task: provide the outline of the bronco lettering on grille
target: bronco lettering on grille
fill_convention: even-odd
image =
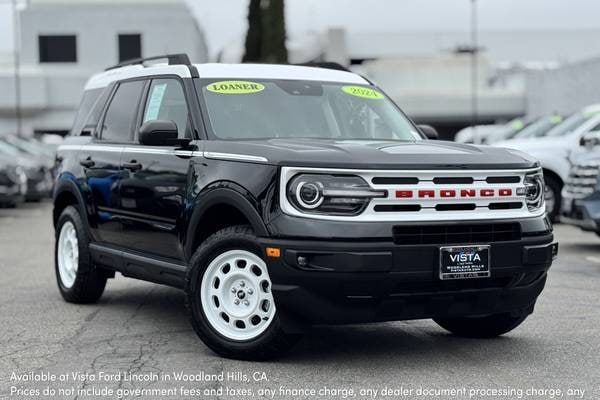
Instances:
[[[407,190],[408,189],[396,190],[395,194],[396,198],[459,198],[482,197],[508,197],[513,195],[513,188],[501,188],[497,189],[491,188],[483,188],[481,189],[441,189],[437,190],[431,189]]]

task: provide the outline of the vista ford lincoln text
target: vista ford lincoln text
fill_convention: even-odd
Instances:
[[[537,160],[515,150],[437,142],[434,128],[416,125],[372,82],[339,66],[191,64],[186,54],[130,61],[93,76],[88,82],[70,135],[58,151],[53,215],[56,232],[55,266],[59,291],[67,302],[94,302],[101,297],[107,280],[118,272],[125,276],[168,285],[185,290],[192,326],[206,345],[222,356],[243,359],[268,359],[291,347],[310,326],[429,318],[456,335],[481,338],[501,335],[519,326],[532,311],[558,247],[545,213],[543,176]]]

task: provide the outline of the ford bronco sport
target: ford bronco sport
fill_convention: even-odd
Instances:
[[[557,249],[550,222],[545,214],[543,177],[537,161],[517,151],[428,140],[436,135],[432,128],[417,126],[376,86],[361,76],[340,69],[285,65],[191,64],[186,55],[169,55],[166,63],[150,65],[150,58],[118,65],[89,79],[70,137],[58,150],[58,175],[54,197],[54,223],[56,231],[56,273],[59,291],[68,302],[80,303],[98,301],[108,280],[118,272],[125,276],[168,285],[185,290],[192,326],[205,344],[222,356],[243,359],[264,359],[276,356],[294,344],[311,325],[355,323],[430,318],[449,331],[466,337],[492,337],[513,330],[532,312]]]

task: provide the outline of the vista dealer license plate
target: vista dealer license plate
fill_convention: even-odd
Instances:
[[[464,246],[440,247],[440,279],[444,280],[457,279],[483,278],[490,277],[490,245],[481,245],[479,246]]]

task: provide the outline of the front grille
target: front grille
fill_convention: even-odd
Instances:
[[[600,164],[596,162],[577,164],[572,167],[566,181],[564,191],[574,198],[584,198],[593,193],[594,192],[600,170]]]
[[[486,243],[521,240],[521,231],[519,223],[491,223],[489,224],[473,224],[445,225],[397,226],[393,227],[393,239],[395,244],[463,244]]]
[[[427,221],[440,223],[457,221],[477,223],[486,220],[511,220],[524,217],[540,216],[544,213],[543,209],[531,211],[526,207],[524,178],[527,174],[539,171],[539,168],[504,170],[447,169],[415,170],[366,170],[306,169],[298,167],[282,167],[280,187],[285,188],[296,175],[302,173],[319,173],[337,175],[355,175],[360,177],[368,184],[370,189],[385,194],[371,199],[359,215],[334,215],[310,213],[297,209],[291,204],[284,190],[280,194],[282,210],[289,215],[328,220],[350,220],[358,222],[381,222],[412,223]]]

